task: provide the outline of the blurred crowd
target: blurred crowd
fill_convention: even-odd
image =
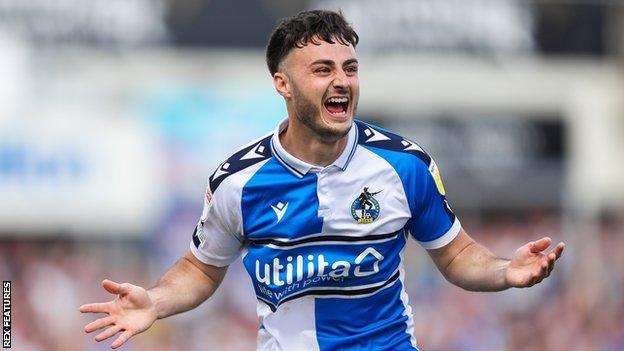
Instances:
[[[416,338],[422,350],[506,350],[521,351],[582,350],[615,351],[624,349],[624,254],[624,222],[615,220],[604,220],[594,226],[566,228],[560,216],[540,213],[528,215],[498,215],[463,218],[463,224],[473,236],[499,254],[509,256],[520,245],[549,233],[555,242],[565,239],[567,246],[562,259],[549,279],[531,289],[514,289],[498,293],[477,293],[464,291],[444,281],[423,250],[412,242],[406,255],[406,285],[414,313]],[[0,276],[13,281],[13,346],[16,351],[107,350],[112,339],[97,344],[82,328],[97,316],[79,314],[78,307],[84,303],[110,300],[111,296],[100,287],[103,277],[148,287],[154,284],[165,268],[175,261],[174,256],[164,254],[155,238],[138,241],[76,241],[60,237],[36,240],[3,239],[0,243]],[[231,266],[224,282],[215,296],[195,310],[159,321],[148,331],[134,338],[121,349],[128,350],[255,350],[257,324],[255,313],[255,300],[249,280],[239,261]],[[175,247],[184,248],[189,243],[190,233],[179,230]]]

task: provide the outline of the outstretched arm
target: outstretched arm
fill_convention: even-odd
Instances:
[[[551,245],[552,240],[547,237],[524,245],[516,250],[511,260],[498,257],[485,247],[472,239],[462,228],[456,238],[450,243],[439,249],[429,250],[430,255],[438,268],[448,281],[467,290],[476,291],[498,291],[513,287],[531,287],[550,275],[556,261],[563,252],[564,244],[560,243],[549,253],[542,252]]]
[[[227,271],[227,267],[218,267],[206,264],[200,261],[188,250],[184,257],[179,260],[159,281],[156,286],[147,291],[155,306],[159,318],[163,318],[177,313],[184,312],[196,307],[211,296],[216,290],[221,283]]]
[[[82,305],[79,310],[84,313],[104,313],[108,315],[85,326],[85,332],[89,333],[99,329],[107,328],[95,337],[96,342],[102,341],[122,332],[120,336],[110,345],[112,349],[118,348],[131,337],[148,329],[156,319],[165,317],[192,309],[211,296],[220,284],[228,267],[217,267],[204,264],[189,251],[165,273],[156,286],[148,290],[128,283],[121,284],[108,280],[102,282],[103,287],[109,292],[118,296],[114,300],[104,303],[94,303]]]

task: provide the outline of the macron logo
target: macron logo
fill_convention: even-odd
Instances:
[[[228,169],[230,166],[230,164],[226,162],[224,162],[215,172],[212,179],[213,181],[224,175],[228,173]]]
[[[240,160],[245,160],[250,159],[261,158],[265,157],[263,154],[265,148],[259,143],[256,145],[245,154]]]
[[[392,139],[382,133],[371,128],[367,128],[364,132],[364,133],[367,137],[366,143],[386,140],[390,140]]]
[[[419,146],[412,142],[404,139],[404,140],[401,141],[402,144],[405,148],[402,150],[407,151],[413,150],[418,151],[423,151]]]
[[[281,202],[280,202],[275,206],[271,205],[271,207],[275,213],[277,217],[277,222],[281,221],[288,207],[288,203],[284,204]]]

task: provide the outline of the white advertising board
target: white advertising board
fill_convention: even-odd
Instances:
[[[164,188],[157,168],[157,154],[149,134],[139,125],[133,122],[113,120],[80,122],[81,121],[42,119],[13,126],[4,126],[0,132],[0,235],[32,234],[39,235],[54,234],[69,234],[88,237],[118,235],[141,236],[149,226],[150,219],[158,213]]]

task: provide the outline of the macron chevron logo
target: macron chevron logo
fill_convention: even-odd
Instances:
[[[242,156],[240,160],[245,160],[250,159],[261,158],[265,157],[263,154],[265,148],[259,143],[252,148],[243,156]]]
[[[288,201],[285,205],[281,202],[280,202],[275,206],[271,205],[271,207],[275,213],[277,217],[277,222],[281,221],[281,220],[286,212],[288,207]]]
[[[423,150],[416,144],[408,140],[405,140],[405,139],[401,141],[401,143],[405,148],[402,150],[407,151],[413,150],[423,152]]]
[[[213,181],[222,176],[228,173],[228,169],[230,166],[230,164],[226,162],[225,162],[216,170],[213,176]]]
[[[382,133],[371,128],[367,128],[364,132],[367,137],[366,143],[386,140],[391,140],[390,138]]]

